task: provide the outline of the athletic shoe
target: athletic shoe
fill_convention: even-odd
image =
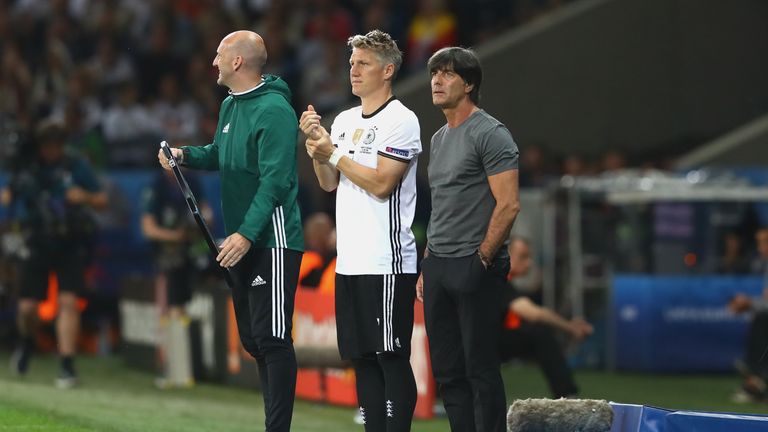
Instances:
[[[739,389],[732,394],[730,400],[735,403],[740,404],[746,404],[757,403],[761,401],[756,398],[749,393],[742,389]]]
[[[360,413],[356,413],[353,418],[353,422],[358,425],[364,425],[365,423],[365,422],[361,414]]]
[[[364,425],[366,424],[366,420],[363,414],[362,408],[359,408],[355,414],[353,418],[353,422],[358,425]]]
[[[173,384],[164,376],[155,377],[154,384],[157,389],[164,390],[173,388]]]
[[[164,376],[160,376],[155,378],[154,383],[155,387],[160,390],[177,389],[189,389],[194,387],[195,383],[194,379],[191,379],[185,382],[181,383],[174,382],[168,378]]]
[[[750,395],[751,398],[755,401],[765,401],[767,394],[766,384],[759,376],[753,375],[744,380],[742,384],[742,391]]]
[[[56,379],[55,382],[56,387],[60,389],[70,389],[78,385],[78,381],[77,376],[74,370],[68,370],[61,368],[59,375]]]

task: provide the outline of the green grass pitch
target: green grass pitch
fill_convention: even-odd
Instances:
[[[58,390],[53,385],[57,364],[52,356],[34,356],[28,375],[23,378],[14,377],[8,368],[9,352],[0,352],[0,431],[70,431],[75,432],[106,431],[202,431],[263,430],[263,409],[258,391],[200,383],[191,390],[158,390],[153,387],[154,376],[124,367],[120,358],[79,357],[78,364],[82,385],[72,390]],[[576,376],[584,397],[612,400],[617,402],[655,405],[668,408],[768,414],[768,404],[735,404],[728,400],[739,382],[735,375],[654,375],[579,371]],[[362,427],[353,423],[354,409],[297,401],[292,430],[300,432],[325,431],[341,432],[362,431]],[[507,365],[503,369],[509,403],[519,398],[548,396],[546,386],[540,373],[535,367],[524,365]],[[413,430],[417,432],[448,431],[448,423],[443,417],[434,420],[414,422]]]

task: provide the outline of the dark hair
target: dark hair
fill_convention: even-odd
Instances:
[[[439,50],[432,55],[428,61],[428,70],[431,75],[438,71],[453,71],[463,79],[465,83],[474,86],[469,94],[470,100],[477,105],[480,99],[480,89],[482,81],[482,68],[479,60],[476,54],[470,49],[458,47],[447,47]]]
[[[35,130],[35,136],[38,146],[51,143],[63,144],[66,139],[66,132],[63,124],[59,122],[50,120],[42,120]]]

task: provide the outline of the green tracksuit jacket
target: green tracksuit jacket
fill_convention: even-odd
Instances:
[[[298,181],[296,168],[298,127],[296,115],[290,104],[290,89],[281,78],[264,74],[262,85],[248,93],[228,96],[221,104],[217,128],[212,144],[202,147],[183,147],[185,165],[193,168],[219,171],[221,179],[223,217],[227,235],[237,232],[252,241],[252,247],[269,248],[286,248],[303,252],[303,235],[299,209],[297,201]]]

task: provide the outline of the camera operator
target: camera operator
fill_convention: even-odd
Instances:
[[[84,273],[90,258],[97,226],[90,211],[105,207],[108,200],[90,166],[83,160],[65,152],[66,135],[62,125],[44,121],[38,127],[33,142],[36,151],[32,157],[19,159],[12,171],[9,186],[0,192],[0,203],[12,207],[12,212],[23,232],[28,253],[21,255],[19,301],[17,322],[21,343],[12,358],[12,369],[20,375],[25,375],[33,349],[37,321],[36,316],[38,303],[46,298],[50,272],[56,273],[59,289],[59,309],[56,324],[57,342],[61,365],[56,385],[61,388],[72,388],[77,382],[73,357],[75,353],[80,322],[80,313],[77,307],[77,295],[85,289]]]

